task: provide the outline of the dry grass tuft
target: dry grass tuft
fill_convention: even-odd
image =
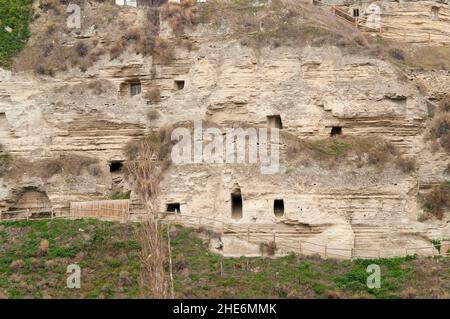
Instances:
[[[43,239],[40,241],[39,248],[39,256],[44,256],[48,253],[49,245],[49,241],[47,239]]]
[[[445,151],[450,152],[450,113],[440,113],[435,115],[435,117],[431,125],[430,132],[432,137],[438,140],[440,145]]]
[[[424,195],[422,199],[423,209],[427,212],[431,214],[440,220],[442,219],[446,210],[450,209],[450,182],[446,182],[432,188],[430,192]]]
[[[13,261],[10,265],[10,269],[13,271],[17,272],[21,270],[24,266],[24,264],[23,260],[20,259],[18,260]]]
[[[21,176],[25,171],[28,175],[48,179],[55,175],[66,175],[78,176],[86,173],[95,176],[99,176],[102,172],[97,159],[85,156],[70,154],[57,158],[43,159],[32,162],[22,157],[15,157],[9,161],[8,168],[4,176],[12,180]]]
[[[401,48],[397,48],[393,47],[395,48],[391,48],[388,50],[388,54],[393,58],[400,61],[404,61],[405,59],[405,53]]]
[[[270,242],[264,242],[260,243],[259,250],[260,248],[260,252],[264,257],[264,255],[269,256],[274,256],[277,250],[277,247],[276,242],[272,241],[268,241]]]
[[[174,34],[177,35],[183,35],[186,27],[193,27],[199,22],[199,18],[198,9],[193,0],[185,0],[180,4],[168,3],[161,8],[161,14],[163,19],[168,21]]]
[[[156,110],[150,110],[147,114],[147,118],[149,121],[153,121],[157,120],[160,116],[160,113]]]
[[[450,112],[450,93],[448,93],[441,101],[439,105],[439,111],[442,112]]]
[[[406,174],[414,172],[416,170],[417,164],[415,158],[408,157],[402,156],[398,156],[395,162],[395,163],[398,169],[399,169],[404,173]]]
[[[401,296],[404,299],[412,299],[416,298],[418,294],[417,290],[413,287],[407,287],[402,291]]]
[[[144,93],[144,98],[151,103],[159,103],[161,100],[161,93],[159,87],[154,87]]]

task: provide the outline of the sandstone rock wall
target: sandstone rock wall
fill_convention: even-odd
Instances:
[[[262,175],[257,165],[172,165],[166,172],[161,183],[160,210],[165,212],[167,204],[180,203],[181,214],[213,218],[249,228],[254,233],[276,232],[279,241],[296,242],[300,239],[347,249],[387,249],[393,256],[398,248],[408,247],[429,245],[430,239],[447,238],[450,234],[447,215],[442,221],[417,222],[421,209],[416,199],[421,186],[445,179],[442,172],[446,159],[446,154],[431,154],[423,139],[428,113],[426,100],[413,83],[401,77],[393,65],[365,54],[347,54],[335,46],[295,48],[281,47],[255,51],[234,40],[220,40],[206,27],[200,26],[188,36],[198,47],[193,50],[177,47],[175,59],[166,65],[156,63],[150,58],[126,52],[117,60],[102,59],[84,73],[72,70],[53,78],[25,73],[0,72],[0,142],[8,153],[34,161],[67,156],[89,156],[98,160],[100,169],[95,174],[84,169],[77,177],[58,174],[46,179],[26,172],[13,178],[3,177],[0,190],[1,209],[6,210],[15,205],[16,193],[32,186],[47,195],[58,214],[67,214],[70,201],[105,199],[115,190],[127,190],[131,187],[120,172],[112,174],[109,168],[111,161],[125,161],[124,147],[128,142],[140,138],[153,129],[181,122],[202,119],[222,127],[268,127],[267,116],[280,115],[284,131],[298,138],[328,138],[332,127],[341,127],[343,135],[365,137],[382,137],[393,142],[401,152],[419,158],[419,171],[405,174],[390,164],[383,168],[349,165],[326,168],[313,161],[307,164],[295,163],[286,153],[282,156],[280,175]],[[233,218],[231,192],[240,188],[243,206],[242,218]],[[161,103],[150,102],[144,97],[153,87],[161,90]],[[140,80],[142,94],[129,97],[129,82]],[[274,213],[274,200],[284,200],[284,215],[277,217]],[[136,218],[142,207],[132,192]],[[171,38],[170,32],[163,26],[161,34]],[[286,141],[282,139],[280,149],[286,150]],[[175,81],[185,81],[181,89]],[[148,117],[149,112],[155,112],[159,116]],[[227,248],[229,254],[240,253]],[[432,159],[440,157],[439,165]]]

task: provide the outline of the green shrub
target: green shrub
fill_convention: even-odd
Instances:
[[[22,48],[26,43],[30,35],[28,26],[31,13],[30,8],[31,0],[0,0],[0,7],[0,67],[10,67],[11,65],[12,59]],[[5,30],[10,27],[11,33]]]
[[[122,192],[118,191],[118,192],[113,193],[111,197],[112,200],[129,199],[130,199],[130,195],[131,191],[129,190],[130,191]]]

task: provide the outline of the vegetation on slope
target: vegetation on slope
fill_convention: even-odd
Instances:
[[[420,297],[449,298],[450,259],[418,259],[413,257],[375,260],[322,260],[317,257],[308,257],[292,255],[277,259],[263,258],[227,258],[209,252],[206,248],[208,240],[203,233],[179,226],[172,226],[170,230],[176,297],[241,298],[357,298],[409,298]],[[119,224],[94,220],[41,220],[25,222],[0,222],[0,298],[137,298],[148,295],[145,287],[138,284],[139,273],[141,265],[139,257],[141,248],[136,237],[138,224]],[[67,266],[75,263],[81,267],[81,289],[66,289]],[[366,285],[367,276],[366,269],[369,264],[381,265],[381,289],[369,289]]]
[[[413,173],[416,169],[417,164],[414,157],[407,157],[403,154],[390,142],[384,138],[378,137],[339,136],[316,139],[300,139],[288,133],[283,133],[283,138],[286,140],[287,148],[285,156],[287,161],[300,161],[302,165],[307,166],[311,160],[324,167],[333,168],[340,164],[348,165],[350,163],[355,163],[358,168],[365,166],[371,166],[382,169],[391,162],[395,167],[405,174]]]
[[[30,0],[2,0],[0,3],[0,67],[9,67],[12,61],[12,57],[16,55],[26,43],[29,37],[29,30],[28,26],[30,18]]]
[[[273,0],[270,4],[257,6],[252,0],[211,0],[199,9],[199,22],[206,23],[219,30],[224,28],[227,32],[226,37],[239,40],[242,45],[258,49],[265,47],[277,48],[282,46],[301,47],[309,45],[317,46],[336,45],[343,49],[358,52],[367,45],[367,41],[362,37],[360,32],[348,24],[337,19],[330,12],[319,7],[309,6],[297,1],[289,1]]]
[[[0,297],[21,298],[129,298],[139,297],[137,278],[140,267],[138,256],[139,250],[139,245],[134,239],[134,231],[135,225],[123,225],[93,220],[40,220],[29,222],[5,222],[0,224]],[[66,289],[67,266],[71,264],[78,264],[81,268],[81,289]],[[41,248],[43,239],[48,241],[48,247],[44,252]]]

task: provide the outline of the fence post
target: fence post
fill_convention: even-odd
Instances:
[[[247,241],[250,241],[250,230],[248,226],[247,231]]]
[[[378,249],[378,259],[382,258],[381,257],[381,251],[382,250]]]
[[[273,242],[276,243],[276,233],[274,230],[273,235]]]
[[[30,212],[29,208],[27,208],[26,217],[27,222],[29,219],[29,210]]]
[[[302,253],[302,243],[300,239],[299,242],[299,253]]]
[[[354,258],[354,248],[351,248],[351,260],[355,259]]]
[[[435,249],[434,244],[431,244],[432,254],[433,257],[435,257]]]
[[[327,259],[328,255],[327,248],[327,244],[325,244],[324,249],[324,258]]]

